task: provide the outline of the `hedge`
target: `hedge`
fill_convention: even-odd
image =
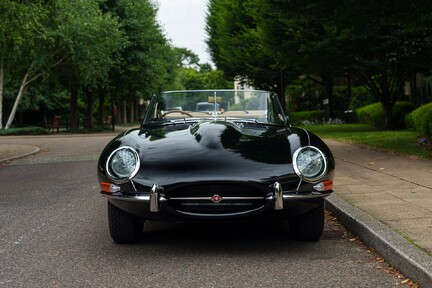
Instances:
[[[39,127],[34,127],[30,126],[30,127],[19,128],[1,129],[0,130],[0,136],[19,135],[48,135],[50,130]]]
[[[322,123],[324,118],[325,118],[325,111],[321,110],[313,110],[309,111],[302,111],[290,113],[289,118],[291,123],[295,125],[299,125],[303,124],[303,122],[307,121],[313,123]]]
[[[380,102],[372,104],[357,109],[355,112],[360,122],[360,123],[372,125],[378,128],[384,128],[385,120],[384,111],[381,103]],[[399,101],[394,105],[393,110],[393,114],[394,128],[398,129],[402,129],[406,127],[405,119],[408,114],[415,109],[415,106],[409,102]]]
[[[415,129],[419,132],[420,136],[424,136],[429,138],[432,137],[432,102],[430,103],[422,106],[413,111],[407,117]]]

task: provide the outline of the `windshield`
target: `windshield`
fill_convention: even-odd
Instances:
[[[173,91],[163,92],[159,95],[155,95],[152,100],[144,120],[143,124],[164,121],[204,120],[250,120],[255,122],[286,125],[286,119],[276,95],[266,91],[250,90],[197,90],[195,91]]]

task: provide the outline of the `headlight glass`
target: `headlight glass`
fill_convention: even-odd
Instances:
[[[115,183],[123,183],[128,181],[135,176],[139,169],[140,163],[138,154],[135,149],[125,146],[117,149],[112,152],[108,159],[106,168],[108,173],[108,177]]]
[[[306,146],[296,150],[293,156],[293,164],[296,174],[304,180],[308,182],[316,182],[322,179],[325,175],[327,169],[327,165],[325,157],[323,153],[317,148],[313,146]]]

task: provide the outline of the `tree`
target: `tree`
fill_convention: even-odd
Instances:
[[[22,77],[21,83],[7,122],[4,128],[8,129],[12,123],[21,100],[25,91],[29,84],[42,76],[48,69],[62,61],[62,59],[52,62],[55,53],[45,53],[49,36],[44,26],[50,17],[42,1],[32,1],[22,2],[5,0],[0,3],[0,9],[2,17],[0,24],[0,128],[3,128],[3,99],[5,88],[5,75],[8,74],[8,79],[15,77]],[[17,81],[8,81],[10,83]]]
[[[148,97],[160,89],[174,78],[176,65],[175,57],[175,53],[163,34],[162,30],[156,20],[157,9],[153,2],[146,0],[108,0],[103,6],[103,10],[111,13],[117,16],[121,26],[121,31],[126,35],[127,41],[120,52],[121,61],[109,71],[109,89],[114,102],[121,101],[123,107],[120,111],[123,116],[123,122],[127,122],[126,116],[127,114],[126,108],[128,103],[132,109],[140,97]]]
[[[55,67],[62,66],[56,71],[65,73],[60,73],[74,92],[78,91],[79,85],[86,87],[95,86],[98,80],[105,77],[109,67],[113,62],[112,54],[117,50],[121,42],[121,34],[118,29],[118,25],[114,18],[102,14],[96,1],[90,0],[83,0],[69,1],[63,0],[41,1],[35,0],[33,1],[6,1],[1,3],[5,6],[6,24],[1,26],[1,39],[2,55],[0,64],[0,79],[4,73],[4,63],[6,58],[12,76],[24,75],[21,82],[12,110],[5,127],[9,128],[13,121],[19,104],[29,84],[44,75],[50,74],[50,70]],[[76,126],[77,93],[72,93],[71,100],[71,127]]]
[[[253,17],[247,0],[210,0],[208,8],[208,12],[206,26],[206,30],[209,36],[207,42],[211,56],[213,61],[219,69],[224,71],[225,75],[232,78],[239,76],[245,76],[255,87],[277,92],[284,104],[284,97],[283,92],[287,82],[286,79],[290,79],[293,75],[294,68],[290,66],[282,66],[276,63],[274,56],[266,52],[259,36],[260,32]]]
[[[344,50],[351,60],[347,65],[348,71],[364,82],[378,101],[382,103],[385,115],[385,129],[393,129],[392,109],[395,103],[404,96],[404,86],[414,72],[428,72],[432,63],[431,19],[432,2],[418,0],[413,2],[399,1],[385,1],[363,2],[359,0],[351,0],[339,7],[338,13],[334,13],[334,26],[343,27],[345,37]],[[354,15],[362,15],[361,20]],[[347,10],[342,14],[340,10]]]
[[[66,59],[58,70],[63,85],[69,88],[71,92],[70,105],[70,114],[69,119],[71,128],[76,128],[78,124],[78,100],[80,88],[84,90],[86,96],[87,110],[87,125],[90,129],[92,123],[93,93],[101,84],[106,82],[109,70],[116,62],[115,54],[119,51],[125,41],[119,27],[117,20],[108,13],[103,14],[97,2],[89,0],[78,0],[74,1],[62,0],[56,0],[55,11],[53,21],[53,29],[52,33],[56,35],[55,40],[55,44],[63,57]]]
[[[190,50],[186,48],[175,47],[174,49],[175,51],[179,67],[184,67],[193,68],[196,70],[198,70],[200,66],[199,61],[199,56]]]
[[[300,0],[275,0],[263,1],[251,0],[257,8],[257,25],[261,28],[266,50],[276,54],[278,63],[290,62],[297,63],[304,73],[332,78],[345,72],[363,81],[384,107],[386,128],[390,130],[393,126],[392,117],[392,107],[403,95],[403,88],[412,73],[428,70],[432,60],[430,32],[431,22],[430,12],[432,7],[431,1],[416,1],[412,2],[400,1],[366,1],[354,0],[348,1]]]
[[[328,99],[329,103],[329,116],[334,118],[333,111],[333,92],[334,78],[343,74],[345,66],[345,55],[340,48],[340,31],[327,23],[325,17],[318,17],[308,12],[313,8],[298,1],[267,1],[249,0],[249,4],[254,18],[259,28],[260,34],[260,39],[264,46],[264,50],[269,54],[274,55],[278,64],[285,67],[293,66],[297,68],[298,76],[302,75],[307,77],[324,88],[324,99]]]

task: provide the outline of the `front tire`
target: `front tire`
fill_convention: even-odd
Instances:
[[[141,238],[143,227],[144,222],[138,218],[117,207],[110,202],[108,202],[108,212],[109,228],[110,234],[114,242],[122,244],[125,243],[132,243],[139,242]]]
[[[323,201],[319,206],[310,211],[305,214],[300,215],[290,220],[290,234],[293,239],[300,241],[318,241],[322,235],[324,226],[325,206]]]

